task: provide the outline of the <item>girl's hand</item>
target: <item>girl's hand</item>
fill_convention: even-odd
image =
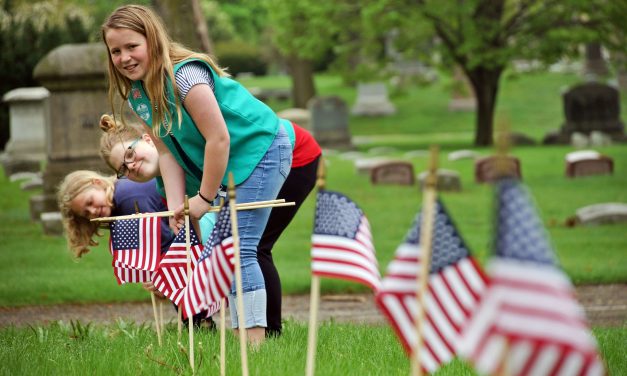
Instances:
[[[198,221],[204,214],[208,212],[211,207],[212,206],[199,196],[197,195],[189,199],[189,206],[190,222],[193,223]],[[170,218],[170,225],[174,231],[178,232],[183,226],[185,222],[184,211],[184,204],[181,204],[178,208],[174,210],[174,216]]]

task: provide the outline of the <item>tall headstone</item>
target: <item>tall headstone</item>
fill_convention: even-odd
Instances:
[[[322,147],[342,149],[352,148],[350,132],[348,126],[349,117],[346,103],[340,97],[334,96],[328,97],[316,97],[309,101],[308,105],[311,115],[311,130],[313,135],[317,141]]]
[[[588,82],[574,87],[563,94],[564,112],[566,120],[558,132],[545,136],[544,143],[568,143],[573,133],[578,132],[589,136],[591,132],[596,131],[607,134],[615,141],[625,141],[624,124],[620,118],[620,104],[619,91],[611,86],[596,82]]]
[[[3,97],[3,101],[9,104],[10,128],[11,137],[6,146],[2,161],[5,174],[9,176],[19,172],[40,172],[42,162],[45,158],[45,123],[48,118],[48,103],[49,91],[42,87],[16,88],[8,92]]]
[[[98,127],[99,118],[104,113],[110,112],[107,95],[106,81],[107,53],[103,43],[93,43],[89,44],[73,44],[63,45],[54,49],[41,59],[34,70],[33,77],[50,92],[49,101],[49,118],[45,127],[46,150],[46,164],[43,174],[43,195],[31,197],[31,207],[44,212],[53,212],[58,210],[56,195],[57,186],[66,174],[77,169],[90,169],[108,172],[108,167],[102,162],[98,154],[101,131]]]
[[[388,97],[388,91],[384,82],[373,82],[371,83],[359,83],[357,87],[357,97],[356,102],[352,108],[351,111],[353,115],[368,116],[388,116],[396,113],[396,108],[390,101]]]

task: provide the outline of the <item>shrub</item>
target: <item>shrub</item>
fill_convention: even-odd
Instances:
[[[247,72],[251,72],[258,76],[266,74],[268,67],[262,56],[260,49],[256,46],[242,41],[228,41],[215,44],[215,54],[218,60],[220,66],[228,68],[228,72],[234,76],[240,73]]]

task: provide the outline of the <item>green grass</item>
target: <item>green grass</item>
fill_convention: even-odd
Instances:
[[[187,358],[188,344],[187,330],[183,331],[182,346],[177,344],[177,332],[174,324],[167,325],[162,347],[158,346],[155,333],[150,327],[120,322],[106,326],[102,326],[72,322],[18,329],[13,327],[0,329],[0,374],[5,375],[81,375],[85,374],[104,375],[192,374]],[[409,362],[390,327],[331,323],[327,322],[320,326],[318,334],[316,373],[320,375],[407,375],[409,371]],[[269,340],[256,352],[248,351],[248,366],[251,375],[295,375],[304,374],[307,349],[307,326],[287,321],[283,336],[277,340]],[[627,331],[619,328],[594,330],[599,343],[599,349],[608,367],[608,374],[618,375],[627,370],[627,358],[624,353],[624,346]],[[219,375],[219,333],[196,330],[194,334],[194,349],[196,374]],[[239,345],[238,338],[228,333],[226,344],[226,374],[241,374]],[[456,360],[434,373],[439,376],[476,375],[468,363]]]
[[[564,155],[574,149],[568,146],[539,146],[514,148],[511,153],[521,159],[523,180],[530,188],[564,269],[576,284],[627,282],[627,240],[625,224],[568,228],[563,224],[579,207],[604,202],[627,202],[627,149],[623,144],[598,149],[614,159],[615,175],[568,179],[564,175]],[[106,233],[101,245],[78,261],[70,257],[63,238],[43,236],[40,224],[30,221],[28,199],[34,192],[21,192],[18,182],[12,183],[0,173],[0,271],[0,306],[73,302],[101,302],[147,300],[147,294],[136,285],[117,286],[111,270]],[[490,252],[492,211],[492,190],[490,186],[475,184],[473,162],[469,160],[449,162],[446,154],[461,147],[474,149],[484,155],[492,153],[492,149],[471,147],[471,114],[449,113],[446,109],[448,97],[444,78],[443,82],[427,87],[417,87],[394,99],[400,113],[390,118],[350,118],[352,134],[365,137],[377,131],[388,135],[374,137],[358,147],[367,158],[368,150],[377,146],[393,147],[392,157],[403,157],[406,150],[423,150],[432,143],[440,145],[439,166],[460,172],[463,191],[458,193],[442,193],[442,197],[468,245],[481,262],[485,262]],[[357,174],[353,161],[328,153],[327,188],[347,194],[362,207],[369,219],[382,273],[392,257],[395,249],[402,240],[421,204],[421,195],[417,187],[373,186],[367,176]],[[558,126],[562,121],[559,89],[575,81],[574,75],[536,74],[504,79],[498,110],[508,112],[512,127],[539,135]],[[310,242],[314,205],[312,193],[274,248],[274,259],[280,273],[285,294],[308,293],[310,281]],[[317,85],[320,93],[340,95],[350,103],[355,89],[344,87],[336,76],[318,76]],[[322,292],[364,292],[366,288],[353,283],[323,279]],[[246,86],[288,87],[287,78],[252,78]],[[425,171],[427,164],[427,157],[412,157],[416,172]]]

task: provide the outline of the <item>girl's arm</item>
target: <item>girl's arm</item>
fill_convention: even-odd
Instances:
[[[185,98],[183,104],[206,141],[204,152],[204,165],[200,191],[203,197],[211,200],[215,197],[218,191],[228,163],[230,144],[230,138],[227,127],[213,92],[209,85],[200,84],[192,87]],[[194,219],[198,219],[208,210],[210,205],[197,195],[190,199],[190,213]]]

